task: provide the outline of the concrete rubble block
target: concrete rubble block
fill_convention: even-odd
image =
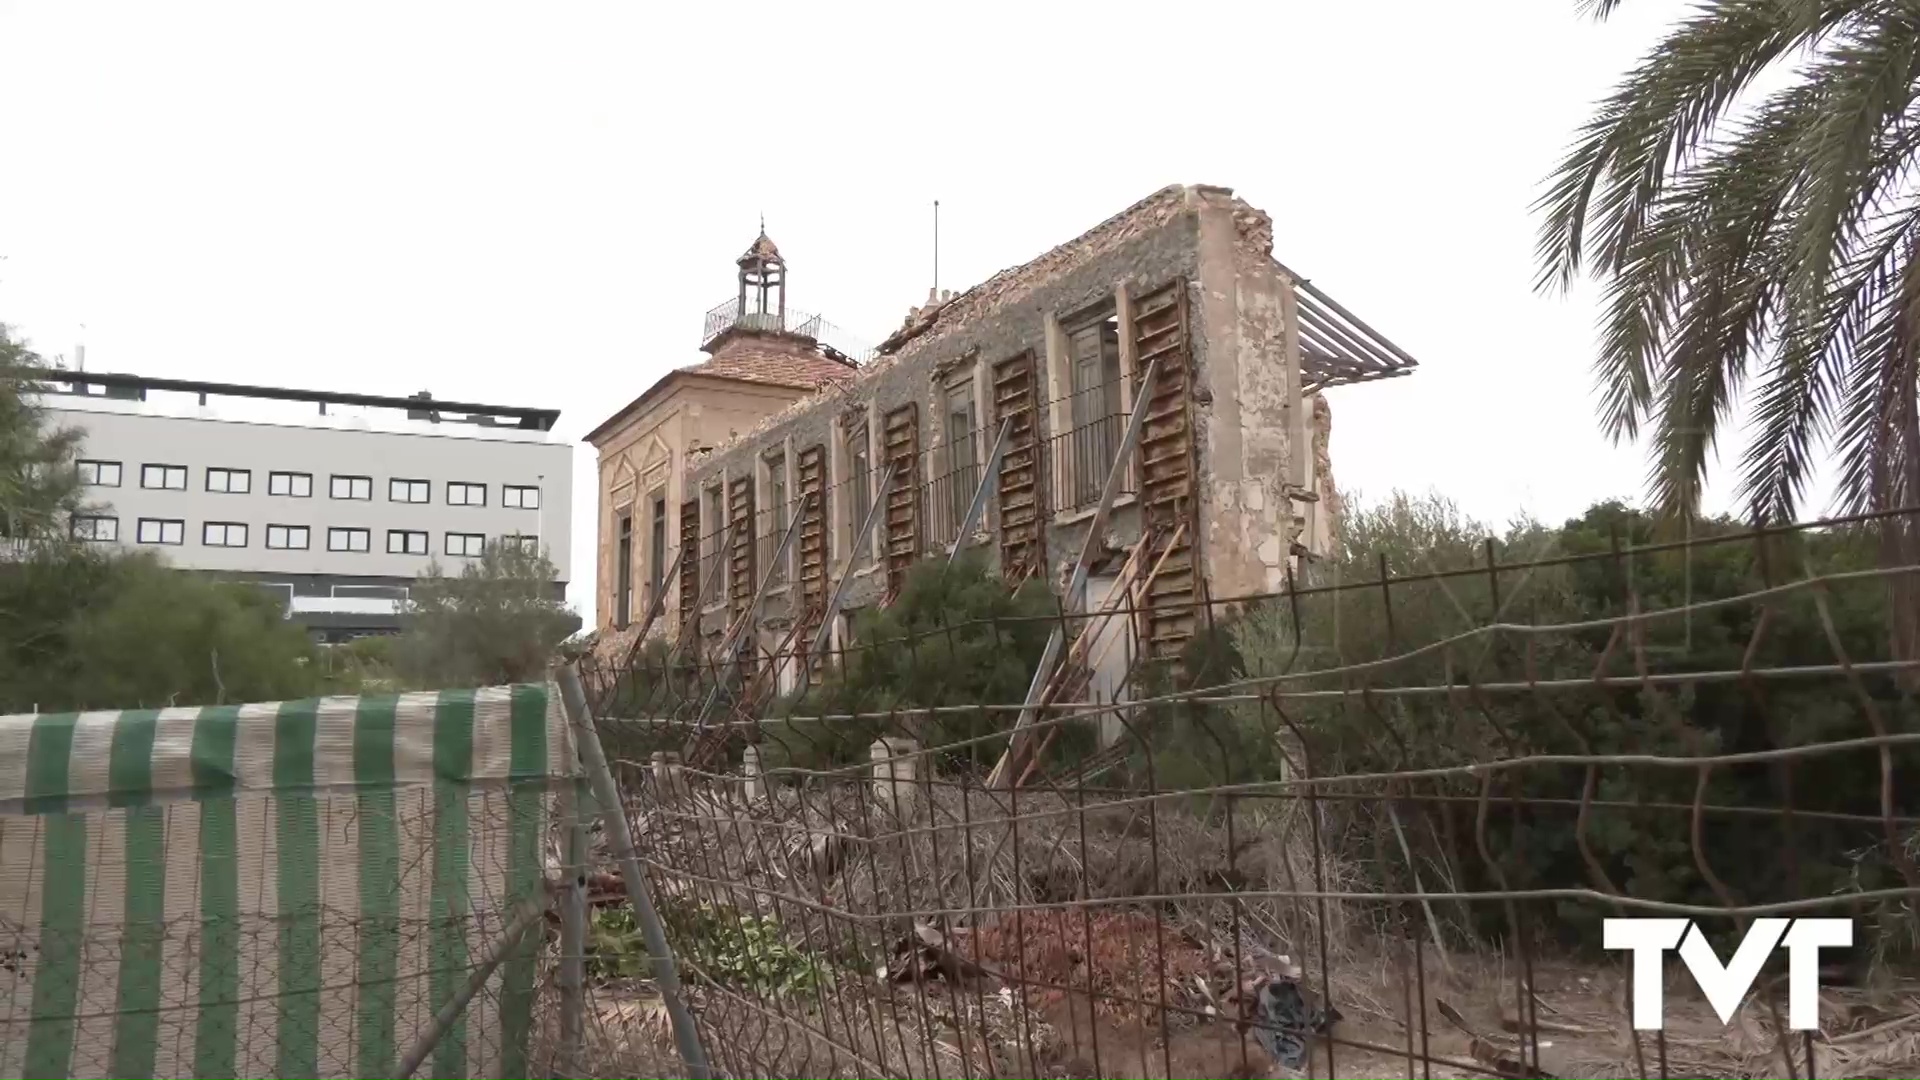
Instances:
[[[767,783],[763,774],[759,749],[754,746],[748,746],[742,751],[741,773],[743,798],[750,805],[759,803],[767,793]]]
[[[679,753],[668,751],[655,751],[651,756],[653,779],[656,797],[664,803],[679,802],[687,793],[687,782]]]
[[[918,808],[920,759],[917,755],[920,747],[916,740],[902,737],[882,737],[870,745],[874,802],[884,812],[903,821],[911,820]]]

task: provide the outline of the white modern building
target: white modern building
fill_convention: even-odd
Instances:
[[[491,542],[502,541],[544,550],[556,567],[555,596],[563,598],[569,578],[572,448],[551,435],[558,411],[440,401],[425,394],[399,398],[171,380],[112,373],[59,372],[45,401],[54,424],[82,431],[79,465],[90,509],[71,522],[75,537],[157,552],[175,567],[256,583],[285,597],[290,617],[330,640],[395,629],[398,607],[419,574],[435,561],[450,575]]]

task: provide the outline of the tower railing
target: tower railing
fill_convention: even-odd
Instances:
[[[703,348],[725,332],[735,329],[792,334],[808,337],[857,362],[862,362],[871,356],[872,348],[819,315],[790,308],[783,312],[758,310],[754,304],[734,297],[708,310],[705,317],[701,344]]]

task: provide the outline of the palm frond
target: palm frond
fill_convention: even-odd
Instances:
[[[1699,0],[1699,6],[1600,103],[1541,197],[1537,288],[1564,287],[1581,271],[1606,281],[1601,347],[1595,368],[1603,427],[1616,439],[1650,428],[1649,491],[1665,510],[1696,511],[1716,438],[1741,391],[1753,382],[1748,445],[1740,463],[1738,495],[1756,521],[1793,519],[1823,449],[1839,459],[1838,508],[1849,512],[1920,507],[1920,0]],[[1920,587],[1902,577],[1888,599],[1895,656],[1920,658]],[[1883,566],[1920,563],[1920,522],[1892,518],[1879,524]],[[1748,121],[1732,120],[1759,73],[1794,59],[1793,83],[1766,96]],[[1620,0],[1579,0],[1583,12],[1605,19]]]
[[[1653,231],[1658,237],[1644,261],[1609,279],[1603,299],[1602,340],[1596,364],[1595,390],[1600,399],[1600,419],[1603,432],[1615,442],[1638,437],[1640,420],[1652,404],[1652,373],[1660,359],[1660,351],[1679,300],[1679,286],[1686,278],[1684,252],[1678,242],[1666,239],[1675,223],[1669,220]]]
[[[1894,326],[1887,317],[1911,248],[1920,241],[1920,203],[1915,190],[1915,155],[1920,152],[1920,102],[1908,109],[1911,116],[1882,134],[1863,185],[1862,204],[1835,243],[1838,267],[1822,282],[1796,280],[1788,264],[1789,291],[1808,290],[1791,296],[1778,353],[1753,405],[1753,439],[1743,460],[1739,495],[1752,515],[1770,520],[1789,520],[1797,510],[1799,493],[1811,476],[1815,439],[1830,433],[1837,397],[1863,377],[1872,382],[1872,370],[1887,354]],[[1857,430],[1850,436],[1843,431],[1838,444],[1842,458],[1840,501],[1848,512],[1866,509],[1865,468],[1886,448],[1866,449]]]
[[[1762,115],[1665,188],[1620,270],[1609,278],[1601,347],[1596,366],[1603,429],[1615,439],[1637,436],[1642,416],[1693,427],[1711,423],[1719,408],[1681,408],[1671,394],[1688,386],[1685,369],[1694,359],[1716,368],[1730,348],[1737,367],[1748,344],[1761,338],[1778,306],[1773,259],[1762,255],[1779,249],[1778,229],[1803,167],[1794,151],[1804,129],[1817,119],[1817,94],[1802,92],[1772,101]],[[1690,471],[1703,466],[1712,435],[1686,444],[1657,426],[1659,455]],[[1661,385],[1664,404],[1654,409],[1652,386]],[[1697,380],[1691,388],[1719,397]],[[1684,484],[1665,493],[1684,498]],[[1737,372],[1727,371],[1721,378],[1738,380]]]
[[[1534,208],[1545,213],[1537,239],[1538,289],[1564,288],[1590,263],[1603,273],[1619,269],[1672,171],[1685,166],[1696,149],[1708,139],[1755,77],[1792,50],[1816,40],[1856,15],[1861,0],[1718,0],[1683,21],[1598,107],[1595,117],[1586,124]]]
[[[1796,192],[1798,226],[1788,265],[1790,292],[1812,311],[1823,297],[1833,268],[1860,240],[1864,217],[1879,195],[1890,171],[1905,167],[1904,155],[1890,160],[1886,153],[1889,130],[1916,101],[1916,78],[1920,78],[1920,14],[1909,5],[1864,5],[1862,16],[1834,35],[1816,60],[1804,69],[1800,89],[1818,97],[1817,121],[1803,130],[1795,153],[1804,164],[1804,182]]]
[[[1916,448],[1905,415],[1913,396],[1920,335],[1920,225],[1909,231],[1873,276],[1871,315],[1847,366],[1835,440],[1840,466],[1838,494],[1842,508],[1854,511],[1910,505],[1920,501],[1920,492],[1909,481]]]
[[[1672,348],[1668,355],[1654,432],[1650,489],[1658,507],[1682,515],[1696,513],[1717,433],[1745,379],[1747,355],[1764,336],[1778,308],[1779,288],[1764,271],[1772,256],[1764,248],[1770,238],[1762,234],[1753,247],[1740,247],[1724,253],[1725,271],[1705,282],[1706,291],[1691,298],[1675,328]]]
[[[1777,521],[1794,516],[1820,450],[1831,442],[1842,457],[1842,499],[1850,509],[1887,504],[1886,462],[1904,459],[1896,407],[1908,343],[1920,340],[1920,319],[1906,321],[1904,274],[1920,239],[1920,195],[1913,180],[1920,151],[1920,4],[1868,0],[1705,0],[1601,105],[1541,201],[1540,287],[1566,283],[1585,268],[1606,280],[1596,384],[1602,427],[1615,441],[1649,432],[1650,495],[1669,511],[1696,506],[1717,434],[1746,382],[1753,381],[1752,439],[1740,463],[1740,496],[1751,514]],[[1749,119],[1733,123],[1730,113],[1760,70],[1804,52],[1794,83],[1764,99]],[[1587,0],[1583,9],[1602,18],[1617,8],[1617,0]]]
[[[1806,67],[1800,93],[1818,95],[1821,120],[1805,130],[1795,156],[1805,163],[1805,181],[1795,189],[1794,238],[1782,269],[1787,285],[1787,314],[1779,355],[1754,409],[1755,437],[1742,467],[1741,494],[1751,513],[1777,519],[1791,516],[1811,469],[1811,441],[1831,429],[1834,395],[1864,379],[1875,382],[1871,367],[1887,361],[1894,324],[1887,319],[1911,245],[1920,238],[1920,219],[1915,219],[1914,161],[1920,150],[1920,14],[1903,5],[1874,5]],[[1841,432],[1842,504],[1849,510],[1865,509],[1870,500],[1865,475],[1894,449],[1865,437],[1858,416]]]

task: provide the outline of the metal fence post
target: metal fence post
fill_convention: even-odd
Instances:
[[[674,960],[652,901],[647,878],[638,860],[625,810],[586,703],[584,689],[575,665],[562,665],[557,674],[565,710],[577,736],[581,758],[600,809],[604,833],[614,854],[650,958],[652,973],[668,1013],[677,1047],[691,1077],[704,1080],[712,1075],[692,1017],[683,998]]]
[[[586,885],[588,847],[584,823],[585,803],[583,796],[584,781],[572,780],[563,783],[559,800],[566,829],[565,848],[566,884],[559,898],[561,924],[558,980],[560,1013],[560,1049],[559,1074],[568,1077],[579,1077],[584,1063],[585,964],[588,924]]]

